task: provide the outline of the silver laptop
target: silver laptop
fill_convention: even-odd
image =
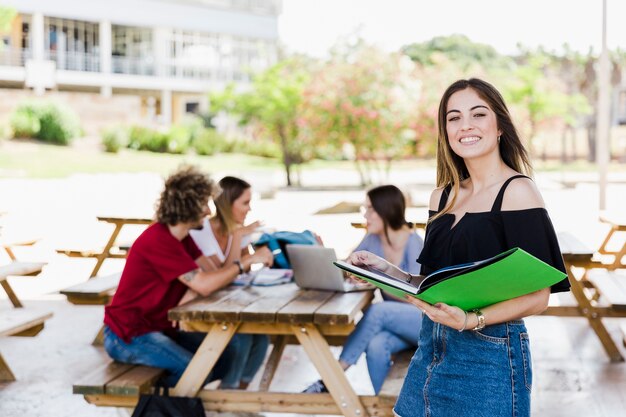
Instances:
[[[309,289],[328,290],[342,292],[360,291],[365,290],[374,289],[375,287],[367,283],[356,283],[346,282],[342,271],[331,263],[337,260],[334,249],[316,245],[305,245],[289,244],[285,246],[293,271],[296,284],[302,288]]]

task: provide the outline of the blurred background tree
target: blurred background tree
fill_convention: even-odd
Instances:
[[[310,77],[306,70],[307,64],[304,60],[293,58],[281,62],[255,76],[249,89],[245,91],[236,91],[235,86],[231,85],[221,92],[210,94],[211,108],[213,112],[222,111],[239,118],[238,121],[241,126],[253,126],[259,129],[261,135],[265,134],[277,142],[280,146],[282,154],[282,160],[287,178],[287,185],[291,186],[293,182],[293,166],[313,158],[312,142],[299,140],[298,112],[303,95],[303,90]]]

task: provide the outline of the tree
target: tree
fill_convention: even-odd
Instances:
[[[533,155],[535,151],[533,142],[542,124],[553,122],[560,123],[564,128],[575,125],[580,118],[591,111],[584,96],[567,85],[563,72],[567,68],[564,61],[560,63],[560,58],[539,48],[534,51],[526,50],[518,59],[519,63],[510,80],[505,86],[503,93],[512,104],[523,108],[525,115],[525,136],[527,140],[529,153]]]
[[[379,161],[384,161],[384,171],[388,174],[392,160],[406,154],[417,138],[411,124],[419,101],[421,84],[415,75],[415,65],[408,59],[400,54],[389,54],[359,42],[351,48],[335,48],[335,55],[316,69],[303,93],[302,112],[300,121],[302,128],[302,138],[313,143],[329,145],[337,149],[344,149],[347,145],[353,150],[353,157],[363,185],[372,183],[372,167],[380,169]]]
[[[298,140],[299,134],[299,127],[297,120],[303,90],[309,78],[308,72],[304,70],[307,64],[302,60],[296,58],[289,60],[283,61],[255,76],[248,91],[238,92],[233,84],[229,85],[224,91],[210,95],[212,111],[224,111],[239,118],[239,124],[243,126],[251,126],[260,129],[262,134],[269,136],[279,144],[282,152],[282,160],[286,173],[288,186],[292,185],[292,167],[312,158],[313,151],[307,142]]]
[[[464,35],[456,34],[455,35],[435,37],[428,41],[420,43],[414,43],[403,47],[402,51],[414,61],[424,66],[429,66],[436,65],[436,55],[445,55],[449,60],[454,62],[463,69],[479,64],[484,67],[503,65],[508,60],[498,53],[492,46],[474,42]]]
[[[0,31],[5,31],[9,29],[13,20],[17,14],[16,10],[10,7],[6,6],[0,5]]]

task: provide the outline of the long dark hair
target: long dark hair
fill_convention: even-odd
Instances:
[[[383,185],[371,189],[366,193],[372,205],[373,210],[379,215],[383,222],[385,236],[388,243],[391,244],[387,229],[398,230],[407,225],[411,225],[405,219],[406,202],[405,197],[400,189],[393,185]]]
[[[218,182],[221,192],[218,197],[214,200],[216,208],[216,216],[222,227],[222,230],[228,234],[232,233],[236,223],[233,218],[232,209],[232,205],[243,193],[247,189],[251,188],[250,184],[242,179],[230,176],[225,176]]]
[[[439,104],[438,117],[437,180],[437,187],[445,187],[451,184],[454,190],[453,196],[444,209],[433,218],[438,217],[446,213],[453,207],[460,188],[460,182],[469,177],[469,172],[462,158],[454,153],[449,144],[446,127],[447,123],[446,113],[449,99],[454,93],[469,88],[475,91],[489,106],[496,115],[497,127],[502,132],[499,142],[499,149],[500,155],[505,164],[514,170],[523,174],[532,175],[532,169],[527,152],[522,144],[518,133],[513,123],[508,109],[501,94],[494,86],[482,80],[475,78],[459,80],[450,85],[444,93]]]

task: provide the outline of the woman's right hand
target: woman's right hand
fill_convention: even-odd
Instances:
[[[263,263],[264,266],[272,266],[274,258],[272,253],[266,245],[261,247],[257,248],[253,254],[249,255],[248,259],[250,264],[255,263]]]
[[[364,266],[370,268],[376,269],[383,272],[386,272],[389,266],[388,262],[382,258],[370,252],[366,251],[358,251],[351,254],[346,261],[351,264],[357,266]]]
[[[244,236],[249,235],[253,233],[260,227],[263,225],[261,221],[256,221],[244,226],[243,225],[233,231],[233,234],[237,234],[243,237]]]

